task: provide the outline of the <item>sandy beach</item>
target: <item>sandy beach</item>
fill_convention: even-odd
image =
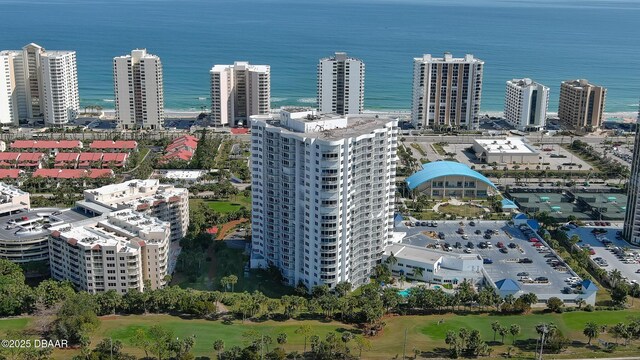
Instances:
[[[636,122],[638,115],[636,112],[604,112],[604,119],[611,121],[617,121],[629,123]],[[165,109],[165,116],[168,118],[196,118],[201,112],[199,111],[188,111],[172,109]],[[368,114],[402,115],[410,116],[410,110],[369,110],[365,109],[363,113]],[[502,117],[504,112],[498,111],[482,111],[479,113],[483,116],[496,117]],[[115,110],[104,110],[103,113],[105,119],[115,119]],[[557,117],[557,112],[548,112],[547,114],[549,118]],[[271,112],[277,113],[280,109],[272,109]]]

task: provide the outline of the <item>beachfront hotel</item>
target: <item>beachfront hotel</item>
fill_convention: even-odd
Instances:
[[[313,110],[301,109],[297,110],[282,110],[279,115],[251,117],[252,213],[252,235],[251,268],[278,267],[287,285],[296,286],[301,283],[309,289],[316,285],[326,284],[333,288],[339,282],[347,281],[357,286],[367,283],[375,265],[381,261],[384,248],[392,239],[397,155],[398,119],[359,115],[319,114]]]
[[[415,128],[420,129],[424,128],[441,129],[453,128],[468,129],[478,129],[483,75],[484,62],[467,53],[464,58],[454,58],[451,53],[445,53],[442,58],[436,58],[428,53],[419,58],[414,58],[413,72],[412,123]]]
[[[631,243],[636,245],[640,245],[640,131],[636,131],[635,138],[635,142],[636,146],[634,146],[631,170],[630,178],[627,184],[627,200],[623,234],[624,238]],[[639,109],[637,121],[637,124],[640,124],[640,111]]]
[[[521,79],[513,79],[506,82],[504,113],[505,120],[517,129],[521,131],[536,131],[543,130],[546,125],[546,116],[548,108],[549,88],[528,78]]]
[[[131,290],[144,291],[146,280],[152,289],[157,289],[166,285],[166,276],[169,275],[170,225],[153,217],[130,210],[120,210],[101,217],[87,219],[79,222],[51,227],[49,238],[50,265],[52,278],[60,281],[67,280],[73,283],[76,288],[93,293],[115,290],[119,293],[125,293]]]
[[[604,113],[607,88],[589,83],[586,79],[573,80],[563,81],[561,85],[559,101],[558,116],[561,121],[575,129],[589,131],[593,131],[601,127]]]
[[[115,107],[116,118],[121,129],[148,129],[153,130],[162,129],[164,120],[164,100],[162,63],[158,56],[147,53],[146,49],[135,49],[128,55],[115,57],[113,61],[114,79]]]
[[[75,119],[79,111],[79,101],[76,56],[75,51],[46,50],[37,44],[32,43],[27,45],[21,50],[7,50],[0,52],[0,124],[17,124],[19,120],[32,120],[43,119],[48,126],[61,126]]]
[[[337,52],[331,57],[320,59],[317,70],[317,96],[318,110],[322,113],[333,113],[341,115],[362,113],[364,108],[364,86],[365,64],[360,60],[355,58],[347,57],[346,52]]]
[[[247,62],[236,62],[232,65],[216,65],[210,70],[211,86],[211,121],[217,126],[246,126],[250,116],[268,114],[270,110],[270,67],[266,65],[252,65]]]

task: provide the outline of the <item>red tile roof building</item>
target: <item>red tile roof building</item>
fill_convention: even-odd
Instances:
[[[39,169],[34,172],[33,177],[40,177],[52,179],[80,179],[84,177],[92,178],[92,179],[104,177],[113,177],[114,175],[113,171],[109,169]]]
[[[54,167],[59,168],[63,168],[67,167],[74,168],[77,166],[78,159],[80,155],[80,153],[58,153],[55,157],[55,162]]]
[[[120,151],[130,151],[137,150],[138,144],[136,141],[128,141],[120,140],[116,141],[104,140],[94,140],[90,145],[91,150]]]
[[[20,175],[21,170],[17,169],[0,169],[0,179],[6,179],[8,178],[13,179],[17,179]]]
[[[104,153],[102,159],[102,167],[108,167],[113,166],[120,167],[124,167],[128,158],[128,153]]]
[[[185,135],[175,139],[175,140],[166,147],[165,154],[160,160],[161,163],[165,163],[171,161],[190,161],[192,158],[197,148],[198,143],[198,139],[196,137],[189,135]]]
[[[16,140],[9,146],[13,149],[28,150],[68,150],[79,149],[83,147],[82,142],[78,140],[61,140],[57,141],[53,140]]]
[[[98,166],[100,162],[101,162],[103,157],[103,153],[94,153],[84,152],[79,154],[78,163],[78,167],[85,168],[93,167],[94,166]]]

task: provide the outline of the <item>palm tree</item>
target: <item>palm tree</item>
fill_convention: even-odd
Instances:
[[[220,352],[224,350],[224,341],[220,339],[219,339],[214,342],[213,347],[214,349],[217,353],[218,359],[220,356]]]
[[[509,328],[509,332],[512,336],[512,344],[515,344],[515,337],[520,334],[521,330],[521,329],[520,325],[516,324],[512,324]]]
[[[419,267],[414,267],[413,270],[413,275],[414,279],[417,278],[418,278],[422,279],[424,274],[423,271],[423,269]]]
[[[620,281],[621,281],[623,277],[621,272],[617,269],[615,269],[609,272],[609,281],[612,287],[615,288]]]
[[[576,300],[576,304],[578,307],[578,309],[582,309],[580,308],[586,304],[586,301],[584,299],[580,298]]]
[[[234,292],[234,287],[235,285],[238,281],[238,277],[237,276],[232,274],[228,276],[229,284],[230,284],[232,288],[232,292]]]
[[[583,334],[588,337],[588,345],[592,345],[591,344],[592,339],[599,336],[600,332],[600,327],[596,324],[592,322],[587,322],[584,329],[583,330]]]
[[[397,259],[394,255],[392,251],[388,257],[385,262],[388,264],[390,264],[392,266],[396,264],[398,260]]]
[[[277,337],[277,343],[281,345],[283,345],[287,343],[287,340],[288,338],[286,333],[279,333]]]
[[[497,333],[500,329],[501,326],[499,322],[497,321],[495,321],[491,323],[491,327],[494,332],[494,342],[496,341],[496,337]]]
[[[306,324],[307,325],[302,325],[297,329],[295,331],[296,335],[297,334],[303,335],[304,339],[304,348],[303,353],[306,353],[307,340],[312,330],[310,325]]]
[[[501,325],[500,326],[498,330],[499,335],[500,333],[501,339],[501,343],[504,344],[504,337],[509,333],[509,329]]]

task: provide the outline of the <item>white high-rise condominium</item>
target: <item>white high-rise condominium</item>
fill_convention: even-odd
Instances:
[[[440,129],[447,128],[478,129],[484,61],[476,58],[468,53],[464,58],[455,58],[449,53],[445,53],[442,58],[434,58],[429,53],[420,58],[414,58],[413,73],[412,120],[413,126],[417,128],[431,128]]]
[[[623,237],[632,244],[640,245],[640,131],[636,130],[635,143],[633,154],[630,178],[627,185],[627,198],[626,210],[623,233]],[[640,110],[639,110],[636,124],[640,127]]]
[[[301,283],[309,289],[315,285],[324,284],[334,287],[337,283],[347,281],[357,286],[367,282],[376,264],[381,260],[384,248],[392,239],[395,193],[395,178],[397,158],[398,119],[358,115],[343,116],[332,114],[317,115],[314,111],[289,112],[282,110],[279,119],[269,119],[265,116],[251,118],[252,145],[252,242],[251,267],[275,266],[279,268],[286,282],[293,287]]]
[[[347,57],[347,53],[337,51],[333,57],[320,59],[317,71],[318,84],[317,93],[317,98],[318,108],[321,113],[335,113],[340,115],[351,114],[359,114],[363,112],[364,96],[364,85],[365,65],[361,60],[354,58]]]
[[[147,53],[146,49],[137,49],[132,51],[130,55],[115,57],[113,62],[114,70],[114,85],[116,118],[121,129],[162,129],[164,120],[163,74],[161,61],[158,56]]]
[[[268,114],[270,110],[270,65],[251,65],[247,62],[236,62],[232,65],[216,65],[210,70],[211,82],[211,119],[217,126],[231,126],[246,125],[250,116]]]
[[[19,56],[19,52],[15,51],[2,51],[0,54],[0,124],[5,125],[13,124],[17,126],[19,117],[18,108],[18,102],[17,85],[14,67],[14,63]]]
[[[75,51],[48,51],[36,44],[27,44],[21,51],[3,51],[0,56],[0,83],[0,123],[16,123],[20,119],[43,119],[49,125],[63,125],[76,118],[79,110],[79,101],[76,56]]]
[[[521,79],[513,79],[506,82],[506,86],[504,110],[504,116],[507,122],[515,126],[518,130],[525,131],[531,130],[536,131],[544,129],[546,125],[546,115],[548,108],[549,88],[541,84],[535,82],[528,78]]]

